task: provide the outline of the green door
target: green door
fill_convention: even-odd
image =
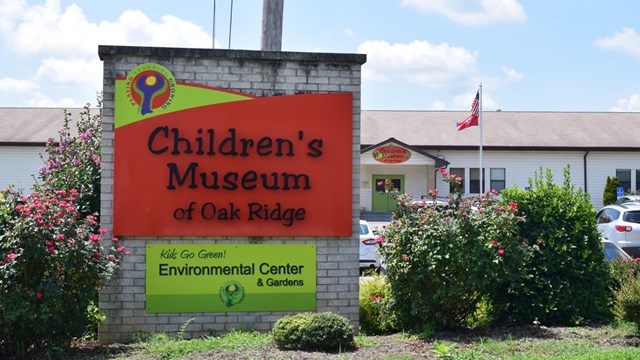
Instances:
[[[400,193],[404,193],[404,175],[373,175],[372,198],[372,211],[391,211],[395,210],[396,206],[395,198],[391,196],[392,192],[396,191]]]

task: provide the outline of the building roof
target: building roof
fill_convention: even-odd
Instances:
[[[483,113],[483,147],[487,149],[548,150],[596,149],[603,150],[640,150],[640,113],[606,112],[518,112],[492,111]],[[469,113],[460,111],[371,111],[363,110],[361,116],[361,146],[376,144],[392,136],[406,143],[425,149],[465,149],[478,148],[480,132],[479,126],[457,131],[456,123],[464,120]]]
[[[0,145],[40,145],[45,143],[49,137],[57,138],[58,133],[62,128],[64,121],[64,108],[4,108],[0,107]],[[72,114],[72,118],[76,119],[83,108],[73,108],[67,110]]]
[[[625,151],[623,150],[640,151],[640,112],[522,112],[492,111],[483,113],[483,147],[487,149],[542,150],[587,150],[592,149]],[[479,127],[473,127],[457,132],[456,123],[465,119],[469,112],[457,111],[381,111],[363,110],[361,114],[361,142],[363,147],[372,146],[393,137],[404,143],[423,149],[476,149],[479,144]],[[50,137],[56,137],[64,122],[64,108],[0,108],[0,145],[16,145],[43,144]],[[72,118],[76,118],[83,108],[71,108]]]

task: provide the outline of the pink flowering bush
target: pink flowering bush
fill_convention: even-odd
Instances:
[[[46,155],[43,159],[44,165],[40,167],[36,178],[37,182],[36,190],[48,189],[67,190],[75,189],[77,193],[76,204],[82,214],[93,214],[99,212],[100,204],[101,150],[101,121],[102,117],[101,108],[101,99],[98,99],[98,109],[93,111],[87,104],[77,120],[72,119],[70,113],[65,110],[63,127],[59,133],[58,139],[51,138],[47,140],[45,149]],[[76,128],[71,128],[73,123]]]
[[[92,215],[82,215],[78,208],[78,191],[59,191],[35,192],[26,197],[19,197],[19,193],[4,191],[5,200],[13,204],[15,213],[7,232],[0,237],[0,348],[10,354],[25,353],[28,349],[63,348],[68,346],[72,338],[83,334],[86,326],[86,313],[89,303],[113,273],[125,252],[117,249],[117,239],[113,239],[110,246],[103,248],[101,241],[103,230],[98,228],[96,217]]]
[[[387,276],[393,296],[388,305],[398,317],[400,328],[418,331],[428,328],[442,329],[465,326],[483,298],[490,297],[505,283],[509,282],[522,268],[527,248],[523,246],[518,235],[518,223],[523,220],[514,210],[515,204],[510,207],[501,204],[495,193],[487,193],[471,199],[463,199],[460,193],[454,193],[445,207],[435,201],[416,202],[406,195],[399,196],[391,224],[378,232],[382,239],[380,250],[387,268]],[[460,178],[446,174],[445,180],[454,188],[459,188]],[[438,192],[430,191],[433,201]]]
[[[39,174],[40,183],[30,195],[26,196],[12,189],[3,190],[0,199],[0,356],[43,357],[61,357],[60,351],[66,350],[74,337],[82,336],[91,318],[88,314],[88,305],[97,300],[98,291],[116,270],[121,260],[129,252],[115,239],[103,239],[106,230],[100,229],[98,219],[100,163],[100,117],[91,117],[87,108],[78,122],[77,134],[70,131],[68,114],[58,143],[48,142],[47,149],[50,156]]]

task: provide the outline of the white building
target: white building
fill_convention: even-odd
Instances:
[[[561,184],[563,180],[563,169],[570,164],[572,183],[589,193],[595,209],[602,207],[602,197],[607,176],[617,177],[626,191],[640,189],[640,137],[634,134],[640,134],[640,113],[544,112],[499,112],[483,112],[483,154],[482,158],[484,190],[497,189],[514,186],[524,189],[537,170],[550,168],[556,183]],[[429,189],[439,189],[439,196],[445,196],[450,192],[437,169],[444,159],[448,172],[462,177],[465,195],[469,196],[480,193],[479,149],[481,128],[473,127],[458,131],[455,123],[465,119],[468,112],[424,111],[363,111],[361,117],[361,207],[369,211],[386,211],[394,205],[384,201],[386,197],[380,193],[383,182],[394,182],[401,192],[411,194],[416,200],[427,194]],[[394,145],[407,150],[410,154],[406,162],[386,163],[375,160],[373,154],[383,145]]]
[[[605,181],[608,176],[618,178],[626,190],[640,189],[640,135],[640,113],[546,112],[505,112],[483,112],[483,146],[484,190],[497,189],[514,186],[525,189],[529,179],[542,167],[551,169],[558,184],[563,181],[563,169],[570,164],[572,182],[589,193],[595,209],[601,208]],[[437,169],[441,167],[463,178],[465,196],[480,193],[479,149],[480,127],[473,127],[457,132],[456,124],[467,116],[468,112],[426,111],[361,111],[360,208],[369,211],[387,211],[394,205],[384,194],[385,184],[419,199],[427,194],[429,189],[439,189],[439,196],[444,197],[450,192]],[[33,185],[33,176],[43,164],[40,156],[49,137],[56,137],[63,124],[64,111],[58,108],[0,108],[0,190],[12,184],[27,190]],[[69,109],[75,117],[83,109]]]

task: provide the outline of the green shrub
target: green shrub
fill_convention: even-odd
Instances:
[[[353,328],[347,319],[342,316],[327,312],[322,313],[302,313],[295,315],[283,317],[277,321],[272,331],[273,338],[277,346],[285,349],[300,350],[339,351],[347,349],[353,346],[354,341]]]
[[[50,139],[47,144],[48,158],[40,171],[40,183],[30,195],[25,196],[11,189],[4,190],[0,199],[0,282],[0,355],[32,357],[57,357],[69,347],[72,339],[94,330],[100,318],[97,308],[88,306],[96,300],[99,289],[104,286],[117,267],[123,255],[129,253],[114,239],[102,239],[105,230],[99,228],[96,210],[99,202],[100,152],[100,116],[91,116],[88,107],[78,122],[77,132],[70,131],[68,114],[57,144]]]
[[[634,277],[621,284],[620,288],[615,293],[615,303],[613,309],[614,315],[619,319],[634,323],[640,331],[640,277]]]
[[[397,330],[396,321],[389,307],[392,300],[391,288],[384,275],[376,275],[360,281],[359,310],[360,329],[363,333],[371,335],[376,334],[384,334],[393,332]]]
[[[617,189],[620,185],[619,180],[615,177],[607,177],[603,194],[603,206],[609,205],[614,203],[617,199]]]
[[[452,194],[448,207],[444,209],[435,204],[415,202],[407,195],[399,195],[392,223],[378,232],[382,237],[380,251],[385,260],[387,274],[393,295],[390,306],[397,316],[401,328],[420,332],[427,328],[440,329],[462,327],[467,324],[467,319],[475,313],[478,304],[485,295],[492,294],[515,274],[519,273],[526,248],[521,246],[517,236],[519,218],[515,212],[518,205],[514,203],[504,206],[497,203],[496,193],[487,193],[473,199],[464,199],[458,194]],[[442,171],[446,182],[458,182],[461,180]],[[433,189],[430,193],[434,199],[437,194]]]
[[[519,224],[520,236],[528,243],[532,250],[519,279],[508,284],[498,292],[493,304],[501,320],[508,323],[529,324],[536,320],[548,325],[575,325],[579,323],[610,319],[609,304],[611,300],[610,275],[602,250],[601,237],[595,222],[595,213],[588,195],[580,189],[576,190],[570,181],[570,167],[564,170],[564,181],[562,186],[554,184],[551,171],[547,169],[546,174],[536,173],[534,179],[529,181],[530,191],[515,188],[505,189],[502,194],[504,200],[519,203],[519,214],[526,215],[525,221]]]

